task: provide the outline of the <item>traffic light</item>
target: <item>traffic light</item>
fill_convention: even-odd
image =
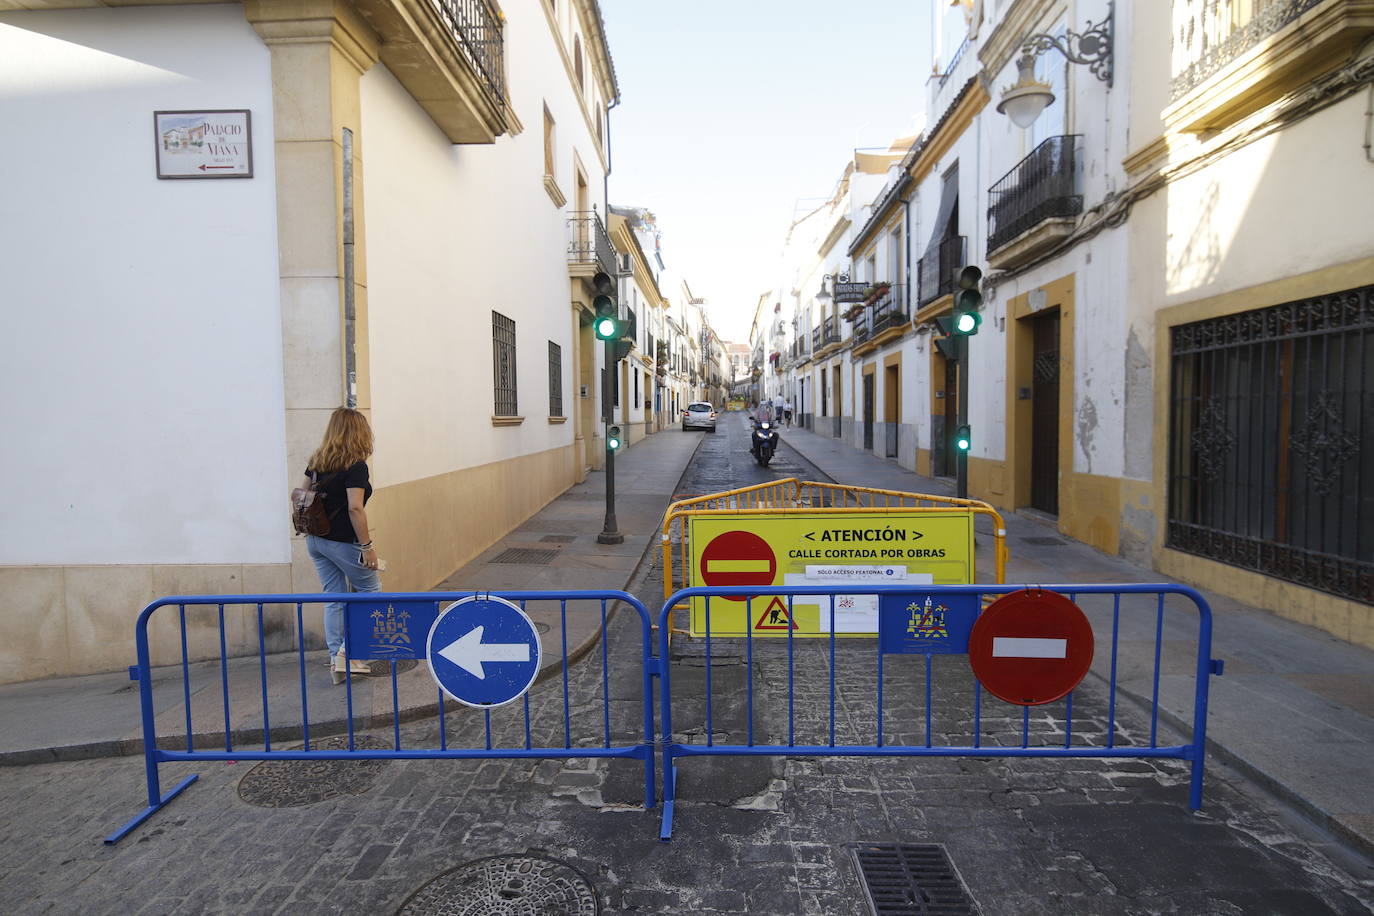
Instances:
[[[616,339],[612,346],[612,362],[618,362],[624,359],[629,353],[633,346],[633,341],[628,339]]]
[[[958,275],[958,291],[954,294],[953,313],[953,331],[966,336],[976,334],[981,323],[980,309],[983,299],[979,286],[982,276],[981,270],[971,265],[963,268]]]
[[[934,319],[937,329],[933,337],[933,342],[940,353],[948,360],[958,360],[957,342],[953,337],[954,320],[949,316],[939,316]]]
[[[598,272],[593,279],[593,285],[595,292],[593,303],[594,316],[593,325],[595,336],[602,340],[616,340],[622,336],[623,324],[618,317],[618,307],[614,279],[604,272]]]
[[[619,426],[611,425],[607,431],[607,449],[613,451],[620,449],[622,444],[621,431]]]
[[[956,449],[960,452],[968,452],[971,446],[971,437],[970,426],[966,424],[958,427],[955,434],[954,443]]]

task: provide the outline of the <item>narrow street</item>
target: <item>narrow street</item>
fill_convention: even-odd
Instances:
[[[829,481],[829,478],[787,445],[788,429],[785,425],[779,428],[781,447],[767,467],[760,466],[749,452],[751,427],[748,414],[742,411],[722,412],[719,416],[716,433],[703,433],[703,439],[683,477],[678,491],[680,495],[698,495],[724,491],[790,477],[815,481]]]
[[[321,914],[891,916],[1299,916],[1374,913],[1374,240],[1374,0],[858,0],[852,3],[602,0],[0,0],[0,259],[5,317],[0,597],[0,914]],[[755,415],[781,437],[767,467],[750,454]],[[118,468],[113,481],[92,467],[91,445]]]
[[[1258,788],[1212,758],[1203,812],[1186,809],[1187,766],[1177,761],[755,757],[682,759],[673,841],[657,840],[662,807],[643,810],[643,765],[633,760],[408,760],[328,763],[202,764],[200,782],[119,847],[101,847],[94,835],[138,805],[141,759],[122,758],[0,769],[0,801],[12,824],[26,824],[23,840],[4,847],[7,882],[24,904],[11,912],[71,912],[79,894],[82,912],[448,912],[420,890],[447,871],[494,855],[560,863],[585,896],[549,886],[539,908],[510,912],[585,913],[604,913],[869,914],[855,854],[880,843],[942,846],[969,897],[962,912],[993,914],[1150,914],[1363,913],[1374,904],[1367,862],[1340,849]],[[707,659],[704,641],[679,636],[673,641],[674,739],[686,743],[739,743],[749,728],[757,745],[789,731],[818,741],[832,726],[840,743],[872,734],[874,678],[870,640],[843,640],[835,656],[836,716],[828,715],[828,661],[821,640],[798,641],[794,704],[789,712],[786,641],[754,640],[751,668],[740,640],[714,639],[710,659],[711,727],[706,729]],[[574,745],[599,745],[605,676],[613,739],[632,740],[640,728],[639,623],[624,607],[611,623],[604,670],[600,651],[591,652],[569,672],[569,719]],[[726,414],[716,434],[664,432],[701,438],[677,492],[696,492],[818,472],[785,446],[772,468],[760,469],[746,454],[744,415]],[[963,732],[971,682],[964,657],[946,656],[936,666],[937,743]],[[908,689],[915,672],[894,662],[883,675],[890,695],[884,718],[892,741],[918,741],[922,712]],[[549,678],[529,693],[534,740],[563,734],[564,696],[561,678]],[[1104,740],[1103,683],[1091,677],[1079,689],[1075,732],[1092,743]],[[481,747],[486,737],[483,716],[465,709],[445,717],[449,746]],[[650,609],[662,602],[662,572],[652,546],[629,589]],[[492,746],[519,747],[523,736],[517,703],[491,712]],[[984,709],[988,743],[1017,741],[1020,716]],[[1115,709],[1118,741],[1149,733],[1148,716],[1128,703]],[[433,718],[401,727],[403,747],[437,747],[440,727]],[[362,739],[376,747],[391,746],[385,729]],[[1052,726],[1052,712],[1035,712],[1036,733]],[[167,764],[164,785],[192,769]],[[70,798],[99,800],[74,812]]]

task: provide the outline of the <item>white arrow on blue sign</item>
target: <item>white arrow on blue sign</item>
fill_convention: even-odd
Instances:
[[[518,699],[531,687],[538,673],[542,654],[538,633],[533,623],[521,608],[506,599],[494,596],[473,596],[459,600],[446,608],[429,630],[426,653],[431,673],[445,694],[463,704],[479,708],[497,707]]]

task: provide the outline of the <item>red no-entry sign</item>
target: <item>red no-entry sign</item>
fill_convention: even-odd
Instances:
[[[1035,589],[1028,589],[1001,596],[978,617],[970,635],[968,653],[973,673],[985,689],[1006,702],[1026,706],[1047,704],[1063,697],[1076,687],[1090,668],[1095,647],[1091,625],[1079,607],[1059,593]]]
[[[777,560],[769,544],[761,537],[751,532],[736,530],[719,534],[706,545],[700,556],[700,580],[703,585],[719,587],[738,587],[772,585],[777,574]],[[745,598],[732,598],[727,600],[744,602]]]

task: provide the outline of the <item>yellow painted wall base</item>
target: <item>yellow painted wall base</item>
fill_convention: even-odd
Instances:
[[[0,567],[0,592],[6,599],[0,618],[0,683],[116,671],[135,663],[135,623],[141,610],[157,598],[172,595],[224,595],[319,591],[312,567],[309,581],[293,590],[292,567],[286,563],[253,565],[160,565]],[[170,664],[180,660],[180,629],[175,608],[153,612],[149,629],[152,664]],[[187,609],[188,653],[193,660],[219,656],[218,609]],[[257,650],[256,605],[250,611],[238,608],[226,610],[226,639],[231,655]],[[295,645],[294,608],[267,607],[264,624],[267,651],[283,651]],[[323,646],[321,612],[306,610],[305,624]],[[298,539],[302,556],[305,541]]]
[[[1059,530],[1073,538],[1088,544],[1109,555],[1117,555],[1119,550],[1121,503],[1121,481],[1117,478],[1075,473],[1061,476]]]
[[[395,591],[430,589],[544,507],[576,481],[575,447],[569,446],[378,489],[367,507],[379,553],[390,565],[383,577],[384,588]]]
[[[0,618],[0,683],[115,671],[135,663],[134,626],[139,612],[151,601],[169,595],[295,593],[320,591],[320,583],[302,537],[291,539],[291,564],[163,565],[0,567],[0,592],[6,599]],[[575,482],[575,450],[571,445],[541,453],[376,490],[367,508],[373,535],[390,568],[382,576],[383,587],[391,591],[429,589],[544,507]],[[191,660],[217,657],[219,649],[217,609],[188,609],[188,649]],[[180,630],[175,609],[153,613],[150,640],[153,665],[170,664],[180,660]],[[226,610],[226,641],[230,656],[257,652],[256,606]],[[282,652],[295,646],[294,606],[265,607],[266,650]],[[308,649],[322,647],[322,613],[311,606],[304,613]]]
[[[1374,608],[1257,573],[1161,547],[1157,554],[1156,568],[1170,577],[1227,595],[1241,602],[1270,611],[1284,618],[1319,628],[1342,640],[1374,650]]]
[[[932,464],[932,459],[930,450],[926,449],[917,449],[915,470],[917,474],[928,477],[931,476]]]

